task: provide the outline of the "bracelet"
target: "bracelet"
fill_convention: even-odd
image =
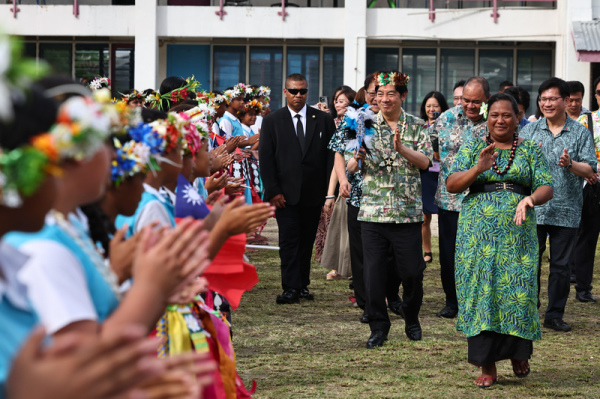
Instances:
[[[324,197],[327,199],[334,199],[335,197],[335,195],[329,195]]]

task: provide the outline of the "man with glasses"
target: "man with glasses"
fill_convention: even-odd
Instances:
[[[566,111],[569,104],[569,85],[564,81],[555,77],[544,81],[538,89],[539,97],[539,105],[544,117],[524,127],[519,136],[539,143],[549,163],[553,179],[554,197],[544,205],[535,207],[539,247],[538,272],[538,298],[540,287],[541,260],[546,247],[546,240],[549,235],[551,251],[548,284],[548,306],[545,314],[544,327],[558,331],[566,332],[571,330],[571,326],[562,320],[570,289],[570,274],[569,261],[580,221],[583,201],[582,190],[584,179],[595,185],[597,162],[592,137],[585,127],[567,115]]]
[[[306,106],[308,87],[306,78],[299,74],[291,74],[286,79],[283,92],[287,102],[287,106],[266,116],[263,120],[259,150],[265,201],[270,201],[276,208],[275,216],[278,224],[283,293],[277,296],[276,303],[281,304],[298,303],[300,298],[313,300],[315,296],[307,289],[310,282],[310,263],[322,206],[325,200],[331,168],[331,152],[326,148],[336,128],[331,116],[327,113]]]
[[[454,106],[462,105],[462,101],[463,89],[465,84],[465,80],[459,80],[455,85],[453,91],[453,102]]]
[[[457,194],[449,193],[446,189],[446,179],[455,157],[462,144],[473,137],[483,137],[486,132],[486,126],[485,117],[481,111],[482,104],[490,98],[490,90],[488,81],[481,77],[471,77],[466,81],[462,95],[462,104],[448,110],[442,114],[430,128],[431,138],[434,151],[439,152],[440,158],[440,169],[438,185],[435,200],[439,210],[438,217],[440,261],[442,283],[445,294],[445,306],[437,315],[438,317],[455,318],[458,312],[458,303],[455,286],[454,267],[455,248],[459,214],[462,201],[467,192]]]

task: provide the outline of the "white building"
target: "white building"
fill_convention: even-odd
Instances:
[[[110,76],[115,90],[157,88],[163,78],[173,75],[185,77],[195,75],[205,89],[221,90],[240,81],[271,86],[274,108],[282,104],[281,90],[284,76],[297,71],[306,75],[309,82],[309,102],[316,102],[320,95],[331,95],[333,88],[343,83],[355,88],[361,87],[366,74],[379,69],[399,69],[411,76],[407,108],[414,113],[426,93],[437,88],[449,98],[455,81],[477,74],[489,79],[494,91],[500,81],[509,80],[531,91],[535,101],[538,84],[552,76],[581,81],[586,87],[586,104],[594,96],[589,96],[592,79],[600,74],[593,63],[598,49],[583,48],[592,23],[577,26],[576,35],[584,61],[579,61],[573,38],[573,21],[591,21],[600,14],[600,0],[521,1],[511,0],[478,1],[466,0],[376,0],[374,8],[367,8],[367,0],[292,0],[282,16],[282,4],[276,0],[21,0],[20,4],[0,4],[0,27],[9,33],[25,37],[27,54],[48,60],[55,70],[76,77]]]

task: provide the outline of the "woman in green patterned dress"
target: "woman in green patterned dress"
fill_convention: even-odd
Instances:
[[[534,205],[540,205],[551,199],[553,194],[551,176],[547,161],[537,143],[518,137],[517,122],[518,107],[513,97],[500,93],[489,99],[488,135],[483,139],[479,138],[466,142],[460,149],[446,182],[448,191],[457,193],[470,189],[463,202],[459,220],[456,244],[455,273],[459,309],[457,329],[467,336],[469,362],[482,368],[482,374],[474,383],[482,389],[493,385],[497,379],[496,361],[510,358],[516,377],[526,377],[530,370],[528,361],[533,351],[532,341],[542,338],[537,305],[537,272],[538,246]]]

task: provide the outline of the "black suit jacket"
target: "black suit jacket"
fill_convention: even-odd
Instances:
[[[303,154],[295,129],[291,114],[287,106],[266,116],[262,122],[259,149],[260,168],[264,189],[264,197],[266,201],[279,194],[283,194],[287,205],[321,206],[324,202],[333,158],[333,153],[327,147],[335,131],[335,124],[330,114],[321,111],[307,105],[306,120],[306,150]]]

